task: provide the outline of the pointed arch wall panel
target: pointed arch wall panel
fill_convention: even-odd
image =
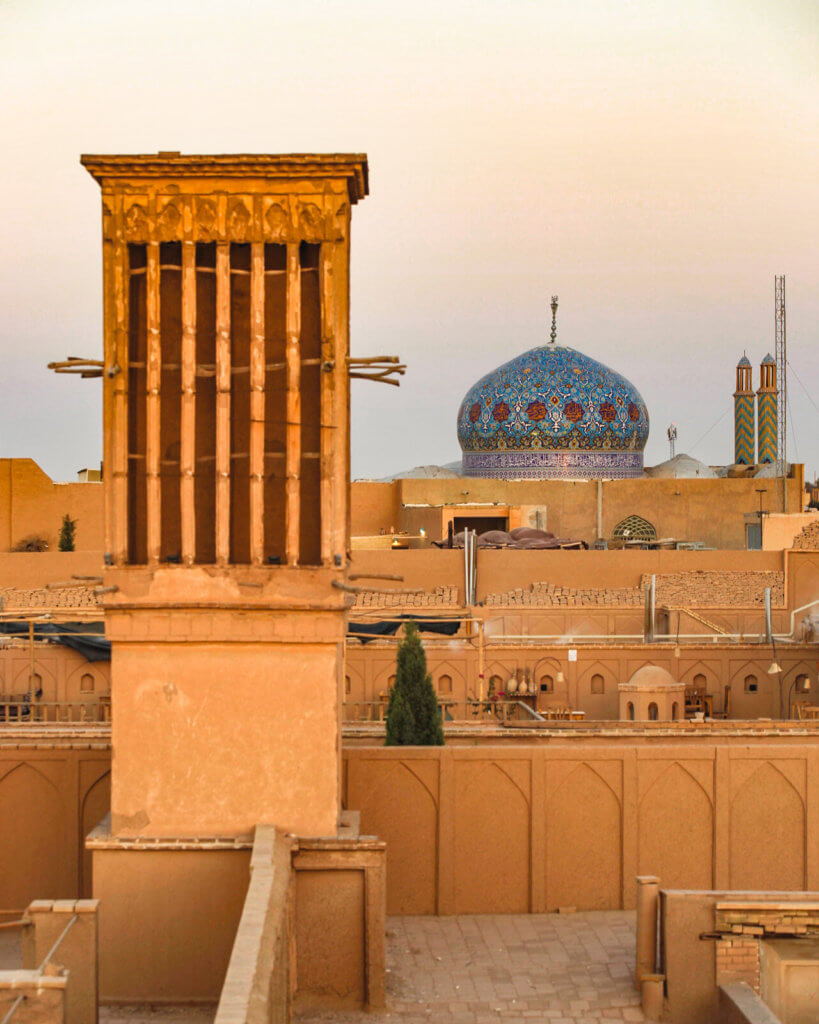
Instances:
[[[400,748],[349,747],[344,750],[347,779],[345,807],[361,810],[361,830],[387,840],[388,913],[427,914],[550,912],[566,905],[586,910],[635,907],[637,874],[657,874],[668,887],[692,889],[776,888],[785,891],[819,888],[819,747],[762,741],[749,746],[746,740],[686,746],[674,741],[649,747],[629,743],[585,748],[559,746]]]
[[[743,738],[685,745],[671,740],[647,747],[631,743],[601,745],[419,748],[345,747],[343,805],[361,813],[361,831],[387,841],[388,913],[421,914],[544,912],[568,905],[581,909],[634,908],[637,873],[657,874],[669,888],[819,890],[819,748],[815,744]],[[17,828],[0,830],[0,910],[22,910],[32,898],[76,898],[92,891],[83,840],[108,809],[110,750],[103,733],[93,744],[47,748],[0,732],[0,821],[14,820]]]
[[[91,879],[84,851],[85,833],[98,824],[108,811],[107,778],[110,772],[110,749],[106,740],[85,742],[74,747],[69,743],[51,748],[41,739],[9,738],[0,734],[0,823],[14,822],[13,828],[0,826],[0,911],[22,911],[32,899],[75,898],[90,894]]]

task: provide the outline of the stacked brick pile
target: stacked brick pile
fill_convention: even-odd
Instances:
[[[754,904],[742,902],[729,902],[716,905],[715,921],[717,930],[726,933],[757,936],[784,934],[819,936],[819,903],[815,900],[790,900],[786,899],[779,903],[775,902]]]
[[[819,520],[805,526],[793,541],[793,549],[800,550],[819,550]]]
[[[93,608],[98,607],[100,600],[94,592],[94,588],[85,586],[48,589],[34,589],[0,588],[0,597],[4,611],[25,610],[42,608],[51,609]]]
[[[366,591],[357,595],[354,607],[358,609],[365,608],[391,609],[420,608],[450,608],[459,606],[458,588],[454,586],[438,586],[432,591],[424,591],[417,593],[409,593],[398,590],[394,593],[379,593]]]
[[[764,606],[764,588],[771,587],[772,605],[781,607],[785,604],[784,585],[784,573],[772,571],[696,571],[676,573],[656,574],[656,604],[674,608],[714,608],[734,606],[751,607]],[[641,578],[643,587],[650,582],[650,575],[646,574]]]
[[[636,607],[642,605],[643,599],[640,590],[636,588],[576,588],[556,586],[547,582],[536,582],[528,589],[521,588],[502,593],[488,594],[484,605],[495,607],[581,607],[585,606],[598,607]]]

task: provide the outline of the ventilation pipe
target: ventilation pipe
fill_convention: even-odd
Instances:
[[[655,609],[656,587],[656,576],[652,573],[650,583],[644,588],[644,640],[648,643],[653,643],[655,638]]]
[[[771,606],[771,588],[765,588],[764,595],[765,621],[765,644],[772,644],[772,629]]]
[[[472,605],[476,602],[477,552],[476,539],[477,535],[476,531],[465,527],[464,534],[464,596],[466,605]]]
[[[596,525],[597,539],[601,541],[603,537],[602,530],[603,494],[603,481],[598,478],[597,485],[597,521]]]

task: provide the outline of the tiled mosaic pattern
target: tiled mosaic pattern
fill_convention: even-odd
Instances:
[[[561,346],[549,345],[529,350],[479,380],[465,396],[458,414],[458,438],[464,454],[464,472],[468,475],[527,477],[638,476],[642,471],[642,454],[650,427],[645,401],[631,383],[615,371],[573,349]]]

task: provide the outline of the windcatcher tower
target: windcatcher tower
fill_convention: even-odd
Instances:
[[[735,412],[735,440],[734,463],[753,465],[755,461],[754,398],[752,379],[752,366],[747,356],[743,355],[736,367],[736,389],[734,394]]]
[[[112,827],[114,835],[237,834],[264,820],[298,834],[334,834],[338,824],[340,683],[345,617],[345,592],[333,587],[347,570],[349,474],[348,279],[350,208],[367,194],[367,160],[361,155],[197,156],[163,153],[153,156],[84,156],[81,161],[102,188],[104,269],[104,432],[107,631],[112,643],[113,739],[117,762],[112,781]]]
[[[757,429],[758,459],[759,463],[774,463],[777,459],[777,371],[775,359],[769,353],[762,361],[760,368],[760,386],[757,393]]]
[[[162,153],[149,156],[84,156],[82,162],[101,187],[104,267],[104,357],[105,617],[112,648],[113,763],[110,825],[91,836],[95,893],[101,898],[101,991],[105,999],[217,998],[247,883],[247,851],[256,824],[268,824],[299,837],[340,837],[341,802],[340,720],[347,593],[349,458],[349,247],[351,207],[368,193],[367,162],[363,155],[196,156]],[[328,933],[326,889],[300,907],[317,907],[314,931]]]

